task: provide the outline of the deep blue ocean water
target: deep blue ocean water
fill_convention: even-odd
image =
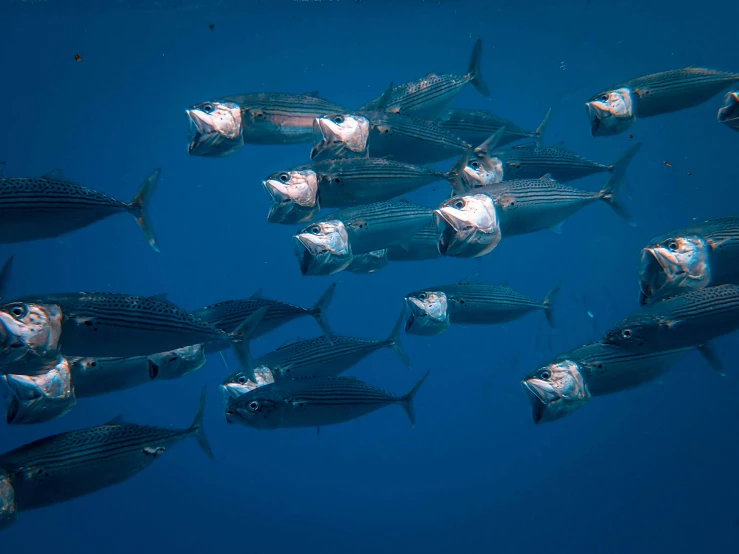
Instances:
[[[458,281],[479,270],[487,283],[508,282],[514,289],[539,299],[561,279],[554,333],[537,312],[504,326],[454,327],[439,337],[402,337],[414,369],[408,371],[388,349],[372,355],[348,373],[398,394],[406,392],[427,368],[432,373],[416,398],[417,427],[411,428],[401,408],[390,407],[346,424],[315,429],[259,431],[225,423],[218,385],[229,371],[217,355],[192,376],[81,401],[67,417],[37,426],[0,426],[0,451],[58,432],[104,423],[119,413],[132,422],[185,427],[192,421],[201,387],[208,385],[206,428],[218,461],[211,463],[191,439],[179,444],[148,469],[126,483],[67,503],[21,515],[19,522],[0,535],[0,552],[113,553],[195,552],[408,553],[573,553],[736,552],[739,536],[738,372],[736,334],[716,341],[728,375],[720,378],[697,354],[690,354],[659,382],[597,400],[563,420],[537,427],[519,381],[524,375],[558,353],[598,338],[612,322],[637,308],[636,272],[639,250],[651,237],[702,219],[738,214],[737,134],[715,123],[721,96],[694,109],[638,122],[629,136],[592,138],[582,103],[606,86],[643,74],[692,65],[739,71],[734,23],[739,19],[739,2],[707,0],[699,3],[582,0],[567,2],[361,0],[205,2],[175,1],[3,1],[0,16],[0,155],[7,176],[39,175],[58,168],[70,179],[128,202],[152,168],[162,167],[162,179],[150,208],[162,255],[150,251],[131,216],[121,215],[56,240],[0,246],[0,259],[16,256],[10,295],[90,290],[148,295],[166,292],[174,303],[193,309],[221,300],[247,297],[260,287],[268,297],[310,306],[331,281],[339,283],[328,317],[336,333],[376,338],[388,335],[407,292],[426,285]],[[624,200],[639,226],[631,229],[599,202],[566,221],[562,235],[546,232],[507,240],[481,261],[452,259],[392,265],[375,275],[300,276],[290,238],[296,226],[269,225],[261,180],[270,173],[307,162],[310,145],[250,147],[224,160],[188,156],[186,107],[218,96],[259,91],[305,92],[314,90],[342,105],[356,108],[383,92],[389,82],[402,83],[432,71],[464,73],[475,39],[483,39],[482,72],[492,92],[489,101],[468,87],[455,105],[490,110],[533,130],[552,106],[546,139],[606,164],[616,160],[636,139],[645,143],[628,172],[631,196]],[[316,323],[305,317],[253,343],[253,354],[260,355],[289,340],[317,335]],[[408,197],[434,207],[445,194],[438,182]],[[605,179],[596,176],[575,184],[596,191]]]

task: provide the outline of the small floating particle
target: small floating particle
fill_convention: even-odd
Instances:
[[[214,30],[215,26],[214,24],[210,24],[209,27],[210,30]]]
[[[81,55],[78,53],[76,53],[74,57],[75,61],[77,62],[81,62],[82,60]]]
[[[628,137],[629,139],[633,139],[634,138],[633,134],[629,134]]]
[[[692,172],[688,172],[687,175],[690,176],[692,175]]]
[[[674,167],[669,162],[665,161],[663,161],[663,164],[668,167]]]

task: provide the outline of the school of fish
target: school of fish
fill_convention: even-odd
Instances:
[[[455,108],[456,98],[469,85],[485,98],[491,94],[481,72],[482,42],[476,41],[465,74],[429,74],[408,83],[388,86],[383,95],[353,110],[313,94],[255,92],[202,101],[186,110],[191,130],[187,153],[221,159],[251,145],[305,144],[305,158],[291,167],[278,167],[262,181],[268,223],[295,226],[292,247],[301,276],[329,276],[344,271],[371,274],[393,263],[449,258],[476,258],[490,254],[507,237],[560,229],[563,222],[591,204],[602,201],[628,225],[632,220],[619,195],[640,142],[602,164],[545,141],[550,109],[533,132],[487,111]],[[141,296],[126,293],[42,292],[31,296],[12,297],[13,257],[0,268],[0,378],[11,393],[5,416],[8,425],[40,424],[63,417],[86,398],[185,376],[203,367],[207,357],[231,348],[240,366],[220,381],[224,420],[254,429],[315,428],[345,422],[397,403],[415,425],[414,399],[430,372],[419,375],[412,389],[395,394],[343,374],[377,350],[389,348],[404,366],[411,365],[401,345],[401,335],[436,336],[456,325],[497,325],[539,311],[553,328],[559,283],[550,283],[547,295],[533,299],[506,284],[484,284],[476,276],[447,284],[417,283],[383,339],[335,335],[326,317],[337,284],[329,284],[312,306],[297,306],[256,294],[195,309],[174,305],[165,294]],[[522,377],[521,384],[536,424],[558,420],[581,408],[592,397],[616,393],[653,381],[694,348],[720,374],[724,368],[710,341],[739,329],[739,215],[690,224],[648,241],[636,259],[640,293],[632,314],[613,324],[600,341],[575,347]],[[194,438],[207,457],[214,458],[203,427],[204,389],[192,425],[179,429],[133,424],[118,418],[98,425],[53,435],[0,454],[0,530],[12,525],[22,512],[63,502],[128,480],[186,437]],[[59,170],[39,177],[0,177],[0,243],[21,243],[60,237],[119,213],[131,214],[153,251],[160,252],[147,209],[161,174],[157,168],[146,177],[134,198],[127,203],[64,178]],[[657,117],[716,100],[718,123],[739,132],[739,74],[692,66],[634,78],[603,89],[584,103],[593,138],[627,132],[642,118]],[[314,320],[319,331],[314,338],[294,341],[253,359],[249,342],[303,316]],[[449,185],[436,205],[419,205],[404,199],[405,194],[439,183]],[[603,175],[600,190],[579,189],[572,182],[592,175]],[[427,165],[443,161],[446,172]]]

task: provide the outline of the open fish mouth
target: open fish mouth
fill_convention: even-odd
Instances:
[[[549,390],[545,390],[528,380],[523,380],[522,385],[526,393],[532,408],[532,416],[535,424],[541,423],[544,418],[547,409],[553,403],[558,401],[560,397],[555,393],[553,389]]]
[[[647,304],[652,298],[663,293],[668,282],[674,282],[676,277],[679,277],[683,272],[681,267],[670,263],[651,248],[644,248],[641,254],[639,273],[640,295],[639,303],[643,306]]]
[[[599,113],[599,110],[594,107],[591,103],[586,103],[585,105],[590,120],[591,126],[591,135],[595,137],[598,133],[602,123],[602,120]]]
[[[717,117],[719,123],[726,124],[730,124],[731,127],[739,129],[739,92],[730,92],[726,94],[724,106],[719,109]]]
[[[240,149],[244,143],[243,137],[240,133],[236,138],[229,138],[216,131],[211,131],[209,127],[199,118],[197,110],[186,110],[189,120],[191,138],[188,145],[188,152],[190,155],[206,157],[225,157]]]
[[[314,261],[314,256],[309,249],[309,248],[300,237],[294,237],[293,244],[295,253],[298,259],[301,274],[305,276],[310,274]]]

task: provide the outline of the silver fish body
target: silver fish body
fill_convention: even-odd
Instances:
[[[305,377],[267,385],[255,389],[239,397],[230,400],[226,408],[226,417],[228,422],[237,422],[250,427],[261,429],[272,429],[292,427],[316,427],[341,423],[355,419],[389,405],[398,404],[404,408],[412,424],[416,424],[413,408],[413,398],[429,373],[426,373],[412,390],[402,396],[396,396],[354,378],[340,377]]]
[[[117,213],[129,213],[135,218],[148,243],[155,251],[159,251],[155,237],[147,218],[148,203],[159,179],[160,171],[157,169],[148,176],[135,198],[129,204],[115,199],[102,193],[54,176],[46,176],[38,178],[0,178],[0,243],[24,242],[57,237],[86,227]]]
[[[472,146],[441,127],[438,123],[395,114],[380,112],[363,112],[359,113],[332,114],[317,118],[314,127],[313,147],[310,159],[317,160],[331,158],[362,157],[381,158],[386,157],[413,164],[425,164],[439,162],[463,155]]]
[[[554,326],[552,314],[554,301],[559,290],[559,285],[553,287],[543,301],[538,301],[519,293],[506,285],[491,285],[475,283],[460,283],[456,284],[434,286],[410,293],[405,298],[415,298],[422,301],[426,299],[430,293],[443,293],[446,299],[449,319],[452,324],[498,324],[508,322],[519,318],[533,311],[542,310],[550,324]]]
[[[732,91],[727,93],[724,99],[724,105],[719,110],[717,114],[717,121],[722,124],[736,131],[739,131],[739,91]]]
[[[714,338],[730,333],[739,328],[739,285],[720,285],[694,290],[650,304],[623,319],[610,328],[603,337],[603,342],[638,351],[652,351],[667,350],[683,347],[704,345]]]
[[[654,238],[641,251],[639,267],[640,306],[690,290],[725,284],[739,284],[739,217],[732,216],[697,223]]]
[[[155,379],[166,380],[178,378],[189,374],[201,368],[206,362],[205,353],[202,345],[195,345],[151,355],[126,358],[73,358],[70,363],[75,394],[78,398],[89,397],[127,389],[148,383]]]
[[[435,220],[418,230],[410,239],[402,243],[392,246],[387,249],[387,254],[388,260],[393,262],[410,261],[417,261],[435,259],[442,257],[438,247],[439,241],[439,234]]]
[[[383,110],[389,113],[396,113],[429,120],[436,120],[441,118],[449,107],[457,98],[467,84],[472,84],[483,96],[488,97],[490,93],[487,86],[483,81],[480,69],[482,43],[479,38],[474,45],[467,73],[463,75],[442,74],[430,73],[420,79],[394,87],[388,92],[364,106],[361,111]]]
[[[428,168],[386,159],[366,158],[349,158],[323,161],[272,174],[262,183],[273,204],[269,221],[283,223],[296,223],[295,219],[302,220],[307,210],[314,209],[315,213],[322,208],[342,208],[393,199],[440,180],[455,180],[454,172],[442,173]],[[298,217],[288,217],[282,214],[298,214]]]
[[[705,68],[687,67],[643,76],[621,83],[595,95],[585,104],[591,125],[591,135],[596,136],[607,136],[619,134],[631,128],[637,120],[682,110],[702,104],[733,84],[739,82],[739,74],[724,72]]]
[[[45,371],[34,375],[12,374],[2,375],[3,379],[12,393],[12,397],[6,411],[6,422],[11,425],[44,423],[61,417],[69,413],[76,404],[76,399],[69,362],[62,355],[49,360]]]
[[[227,333],[233,332],[249,317],[263,307],[267,309],[251,338],[258,338],[298,318],[309,316],[314,318],[326,336],[330,338],[332,333],[326,317],[326,312],[333,298],[336,283],[329,285],[313,307],[307,308],[266,298],[259,291],[247,299],[223,301],[191,312],[192,314],[213,326]],[[229,346],[228,342],[221,344],[214,343],[207,346],[205,351],[209,353],[220,350]]]
[[[654,352],[636,352],[609,344],[593,343],[576,348],[554,359],[526,376],[522,384],[531,404],[533,421],[538,424],[560,419],[582,407],[591,397],[611,394],[627,390],[653,381],[673,366],[692,349],[688,348]]]
[[[230,155],[241,148],[245,144],[294,144],[312,141],[314,119],[328,113],[343,111],[342,107],[319,97],[316,93],[306,94],[271,93],[252,93],[241,95],[236,95],[194,105],[187,112],[191,126],[191,135],[188,150],[191,155],[213,157],[222,157]]]
[[[155,297],[144,297],[115,293],[63,293],[47,295],[39,298],[24,298],[7,305],[6,309],[24,308],[30,304],[51,304],[59,306],[62,312],[62,333],[60,343],[61,353],[66,356],[110,357],[127,357],[151,355],[192,345],[210,342],[235,342],[237,338],[216,328],[168,301]]]
[[[187,437],[194,437],[203,451],[212,459],[212,453],[202,426],[205,395],[202,394],[198,413],[191,427],[183,430],[124,423],[117,418],[107,424],[64,433],[44,438],[0,455],[0,467],[4,468],[14,489],[16,505],[20,511],[40,508],[82,496],[125,481],[150,465],[172,446]]]
[[[501,146],[524,139],[533,139],[538,146],[542,146],[541,142],[551,113],[551,108],[547,113],[538,128],[534,131],[529,131],[505,119],[486,111],[458,109],[452,109],[447,112],[446,117],[439,122],[440,126],[470,144],[479,144],[504,127],[504,131],[499,140],[498,145]]]
[[[62,334],[62,313],[59,307],[54,305],[18,303],[0,306],[0,374],[11,372],[29,374],[44,372],[49,359],[55,359],[60,347],[60,341]]]

